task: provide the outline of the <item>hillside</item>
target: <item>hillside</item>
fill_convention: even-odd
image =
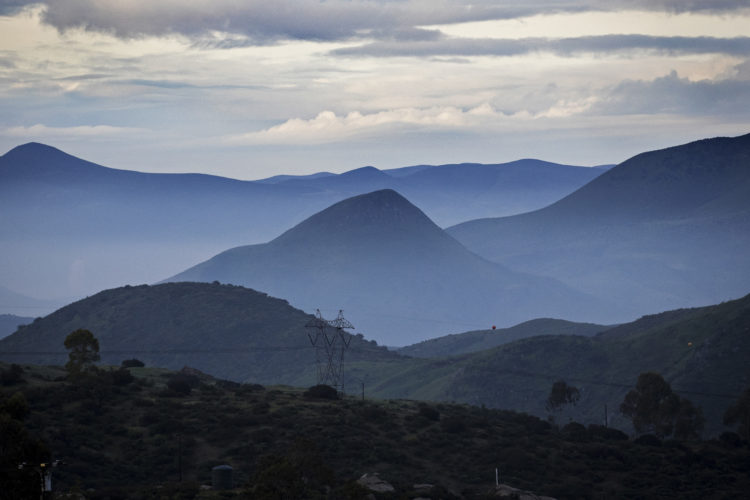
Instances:
[[[15,332],[20,325],[25,325],[32,322],[34,318],[18,316],[14,315],[6,314],[0,314],[0,338],[7,336]]]
[[[109,168],[80,159],[52,147],[31,142],[15,148],[0,157],[0,248],[6,258],[0,266],[0,285],[36,297],[80,297],[117,286],[156,281],[230,247],[268,241],[318,211],[349,197],[390,186],[419,196],[420,203],[444,225],[479,217],[501,215],[544,206],[577,188],[602,173],[596,169],[529,161],[522,164],[447,166],[432,166],[424,179],[417,170],[406,170],[407,175],[394,176],[369,166],[341,174],[281,177],[264,181],[241,181],[208,175],[188,174],[155,174]],[[467,185],[459,189],[455,177],[462,178]],[[1,307],[0,312],[20,314]],[[446,178],[444,171],[458,172]]]
[[[523,414],[462,405],[389,401],[331,400],[312,397],[295,389],[233,384],[207,377],[138,367],[116,377],[106,370],[94,377],[76,382],[65,381],[65,372],[58,368],[26,366],[20,383],[0,388],[0,412],[11,393],[23,393],[31,411],[24,421],[11,421],[26,428],[32,439],[39,436],[48,451],[45,460],[64,458],[64,465],[53,469],[53,487],[60,493],[83,490],[89,500],[120,498],[345,498],[349,499],[486,498],[494,491],[495,467],[502,483],[561,500],[611,498],[742,498],[750,485],[747,473],[750,449],[734,435],[721,441],[669,442],[629,441],[623,433],[598,426],[568,425],[559,430],[543,420]],[[231,464],[235,489],[230,491],[202,491],[199,486],[211,483],[211,469],[218,464]],[[371,493],[354,482],[364,474],[376,473],[395,488],[392,493]],[[187,385],[187,391],[169,389],[179,379]],[[23,479],[23,472],[12,466],[7,475]],[[37,483],[34,473],[26,478],[33,487]]]
[[[368,380],[371,392],[380,396],[455,401],[528,412],[541,417],[547,415],[544,404],[553,383],[560,378],[581,389],[581,399],[572,416],[583,423],[603,423],[606,404],[609,409],[610,424],[622,428],[629,426],[617,412],[626,392],[633,387],[639,374],[648,371],[659,372],[672,385],[673,389],[703,408],[707,420],[706,433],[714,436],[724,429],[721,421],[724,411],[750,384],[750,295],[743,298],[713,306],[664,312],[607,330],[593,337],[559,335],[532,337],[480,352],[433,360],[418,359],[385,369],[381,364],[355,364],[350,367],[353,377]]]
[[[636,156],[611,169],[590,183],[550,206],[530,213],[510,217],[478,220],[451,227],[448,232],[474,252],[516,270],[553,277],[575,288],[618,303],[636,315],[653,313],[668,309],[712,303],[744,295],[750,287],[750,262],[746,257],[750,239],[750,138],[750,134],[741,137],[708,139]]]
[[[200,283],[172,283],[153,286],[124,287],[105,291],[67,306],[24,327],[14,334],[0,341],[0,359],[10,362],[19,362],[64,364],[68,354],[62,343],[68,334],[80,328],[91,330],[100,342],[103,363],[119,365],[123,359],[137,358],[152,366],[176,369],[189,366],[222,378],[259,383],[309,384],[314,380],[315,354],[310,344],[305,326],[312,316],[292,307],[285,301],[237,286]],[[354,336],[346,359],[389,359],[397,356],[361,338]]]
[[[586,323],[576,323],[563,320],[541,318],[522,323],[509,328],[478,330],[429,339],[419,343],[403,347],[397,350],[398,354],[421,358],[431,358],[452,356],[485,350],[529,337],[548,335],[570,335],[593,336],[609,328],[609,326]]]
[[[167,281],[218,281],[238,284],[265,291],[307,311],[344,309],[361,332],[382,344],[397,346],[452,332],[468,323],[507,326],[541,316],[552,316],[594,321],[616,314],[617,307],[577,292],[553,280],[511,271],[500,265],[486,261],[467,250],[430,220],[424,213],[395,191],[381,190],[342,201],[314,215],[267,244],[232,248],[173,277]]]

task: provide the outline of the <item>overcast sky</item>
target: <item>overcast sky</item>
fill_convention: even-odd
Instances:
[[[618,163],[639,152],[712,136],[735,136],[750,132],[750,9],[748,0],[532,0],[528,1],[370,0],[123,0],[59,0],[39,2],[0,0],[0,154],[29,140],[49,144],[83,158],[112,167],[158,172],[200,172],[246,179],[321,171],[340,172],[370,164],[382,169],[409,165],[460,162],[502,162],[527,157],[580,165]]]

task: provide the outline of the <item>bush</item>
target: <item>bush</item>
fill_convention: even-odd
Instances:
[[[304,395],[309,398],[335,400],[339,398],[338,392],[333,387],[326,385],[321,384],[310,387],[307,391],[305,391]]]
[[[616,429],[594,424],[590,424],[588,427],[588,433],[591,438],[603,440],[624,441],[628,440],[627,434],[617,429]]]
[[[181,396],[185,396],[190,394],[192,390],[190,383],[183,377],[175,377],[168,381],[167,386],[169,390],[176,394]]]
[[[110,370],[109,375],[112,381],[113,385],[120,386],[127,385],[133,382],[134,378],[127,368],[122,367],[117,370]]]
[[[14,363],[6,370],[0,370],[0,382],[3,385],[12,385],[17,383],[22,382],[22,375],[24,372],[23,368],[19,365]]]
[[[657,447],[662,445],[662,441],[656,436],[652,434],[644,434],[634,440],[634,443],[646,446],[657,446]]]
[[[441,420],[441,426],[444,431],[450,433],[459,433],[463,432],[466,428],[465,422],[460,417],[454,416],[449,416]]]
[[[133,358],[134,359],[123,360],[121,364],[122,367],[125,368],[140,367],[144,367],[145,363],[137,359]]]
[[[429,420],[436,421],[440,419],[440,412],[436,409],[425,404],[421,404],[419,410],[419,415]]]

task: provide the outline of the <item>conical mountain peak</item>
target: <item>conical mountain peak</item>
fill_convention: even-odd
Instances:
[[[333,240],[344,242],[364,238],[392,237],[400,234],[412,238],[434,237],[438,235],[443,238],[451,239],[418,208],[397,192],[391,189],[383,189],[343,200],[312,216],[288,231],[271,243],[282,244],[298,241],[305,241],[307,245],[314,241]]]

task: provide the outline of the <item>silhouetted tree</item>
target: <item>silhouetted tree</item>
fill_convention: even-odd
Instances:
[[[67,336],[64,342],[65,347],[69,350],[69,360],[65,366],[70,375],[74,375],[96,371],[94,363],[100,360],[99,349],[99,342],[89,330],[82,329],[78,329]]]
[[[730,406],[725,412],[723,420],[725,425],[737,425],[737,433],[746,440],[750,440],[750,388],[747,388],[734,405]]]
[[[638,433],[652,433],[661,439],[674,433],[675,437],[682,439],[698,437],[703,428],[704,420],[701,410],[693,406],[690,401],[680,397],[672,391],[671,387],[659,373],[647,372],[639,375],[635,389],[628,392],[620,407],[620,411],[632,420],[633,426]]]
[[[569,404],[575,406],[580,398],[580,392],[576,387],[568,385],[564,380],[558,380],[553,385],[545,406],[548,411],[556,411]]]

